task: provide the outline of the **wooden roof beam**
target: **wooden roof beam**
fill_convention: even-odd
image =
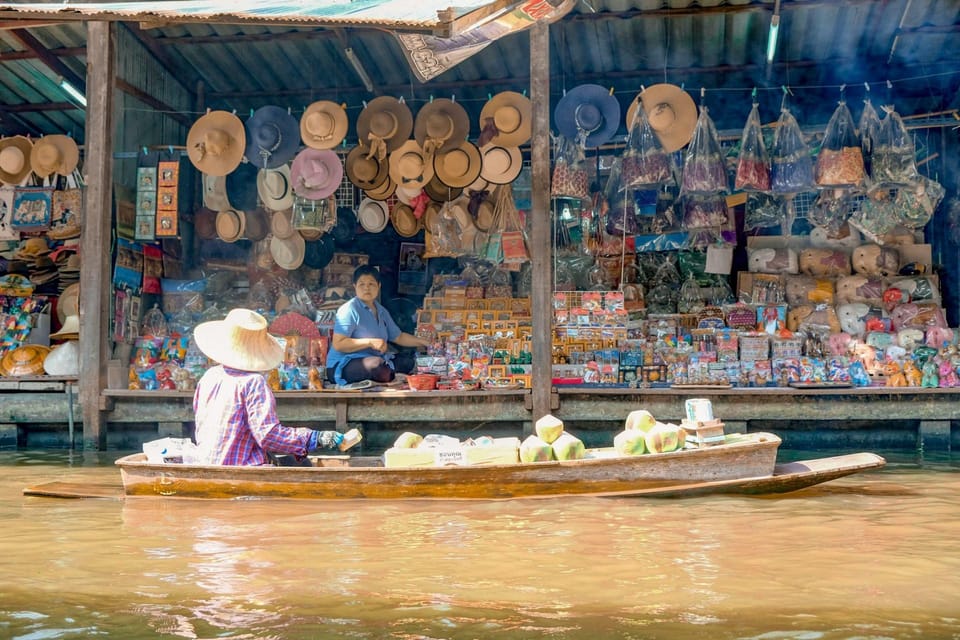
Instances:
[[[118,89],[132,96],[147,105],[164,114],[189,128],[194,124],[193,120],[184,114],[162,101],[158,99],[121,78],[117,77],[114,82],[114,86]]]
[[[86,94],[86,81],[74,72],[38,40],[35,36],[25,29],[11,29],[10,33],[28,49],[34,52],[41,61],[53,72],[71,84],[82,93]]]
[[[11,51],[0,53],[0,62],[14,60],[37,59],[38,55],[33,50],[24,50],[20,51]],[[51,54],[60,58],[65,57],[86,56],[86,46],[81,47],[66,47],[46,50]]]

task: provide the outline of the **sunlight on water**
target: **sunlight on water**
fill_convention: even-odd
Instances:
[[[780,498],[717,497],[677,500],[588,499],[499,502],[336,502],[69,500],[22,497],[22,487],[50,480],[119,481],[112,454],[14,453],[0,453],[0,514],[3,561],[0,565],[0,637],[27,640],[99,637],[283,639],[314,638],[738,638],[764,640],[808,640],[960,637],[960,553],[960,473],[952,461],[918,464],[908,461]]]

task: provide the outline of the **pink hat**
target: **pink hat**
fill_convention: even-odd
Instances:
[[[340,159],[333,150],[306,148],[294,158],[291,169],[291,179],[294,193],[302,197],[313,200],[319,200],[327,198],[337,190],[343,178],[344,168]]]

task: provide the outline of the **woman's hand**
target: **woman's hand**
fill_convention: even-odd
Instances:
[[[388,344],[386,340],[378,338],[368,338],[368,347],[380,353],[385,353],[388,348]]]

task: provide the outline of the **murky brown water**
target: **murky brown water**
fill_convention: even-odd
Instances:
[[[21,496],[22,487],[48,480],[115,479],[114,453],[87,454],[0,452],[0,638],[35,640],[54,638],[465,638],[760,638],[765,639],[904,638],[960,638],[960,459],[937,462],[893,461],[887,468],[781,498],[715,497],[679,500],[589,499],[467,503],[339,503],[62,500]]]

